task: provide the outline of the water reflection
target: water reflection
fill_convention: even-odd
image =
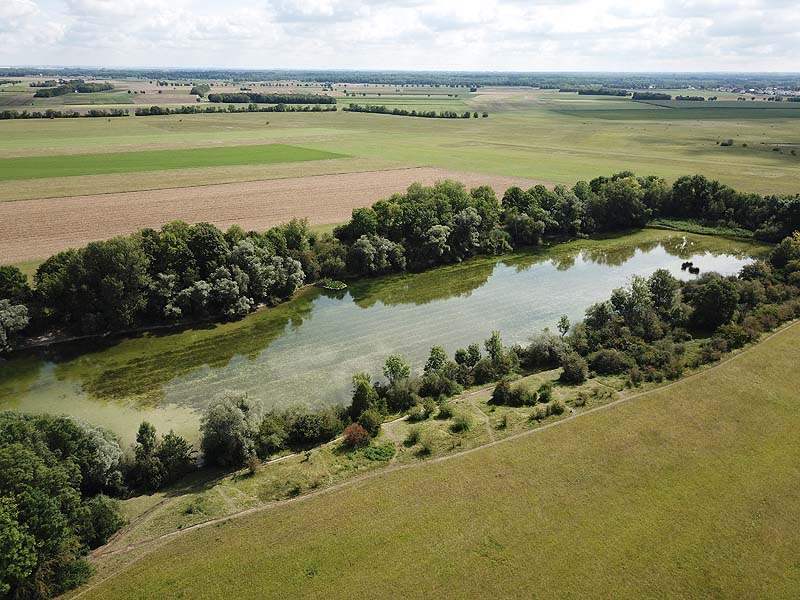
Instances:
[[[99,342],[89,347],[83,342],[20,354],[0,365],[0,408],[75,414],[129,434],[142,418],[196,435],[197,413],[219,390],[241,389],[269,404],[345,402],[352,372],[364,370],[377,372],[387,353],[401,352],[419,368],[431,344],[441,343],[449,350],[486,337],[494,328],[503,332],[507,342],[522,341],[544,326],[553,326],[562,313],[579,320],[588,305],[605,297],[634,274],[648,274],[658,268],[669,268],[676,276],[687,277],[679,268],[682,261],[691,257],[701,269],[735,273],[759,247],[719,239],[648,231],[629,236],[604,240],[585,240],[496,259],[481,258],[415,275],[399,275],[355,283],[347,291],[335,292],[307,289],[283,305],[256,313],[238,322]]]

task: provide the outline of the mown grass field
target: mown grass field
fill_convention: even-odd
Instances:
[[[0,122],[0,157],[174,149],[282,143],[352,156],[354,161],[369,161],[394,166],[430,166],[501,175],[527,177],[569,184],[623,169],[672,179],[688,173],[702,173],[741,189],[766,193],[796,193],[800,179],[800,153],[775,145],[800,142],[800,110],[762,102],[741,102],[733,108],[661,108],[623,98],[582,96],[524,89],[482,90],[470,98],[421,100],[443,109],[488,111],[489,119],[432,119],[340,112],[330,113],[208,114],[108,119],[74,119]],[[267,173],[253,174],[252,169],[240,165],[221,174],[213,167],[186,173],[177,170],[164,181],[133,173],[121,176],[99,175],[89,181],[66,182],[56,177],[31,186],[30,180],[0,181],[0,200],[170,187],[173,180],[185,181],[184,185],[241,181],[272,177]],[[396,98],[370,98],[368,103],[401,106]],[[340,104],[367,102],[363,99],[339,98]],[[409,108],[423,108],[416,97],[407,102]],[[719,147],[718,141],[734,139],[733,147]]]
[[[341,154],[280,144],[215,148],[129,152],[114,152],[98,154],[82,154],[24,157],[0,159],[0,181],[117,173],[124,173],[178,169],[283,163],[339,158],[346,157]]]
[[[118,554],[81,598],[206,598],[224,595],[240,598],[375,598],[420,598],[445,597],[474,598],[641,598],[645,597],[796,598],[800,592],[800,564],[797,559],[800,518],[800,403],[796,392],[800,379],[796,366],[800,326],[792,326],[728,363],[676,384],[547,429],[448,459],[390,472],[333,491],[169,538],[149,553]]]

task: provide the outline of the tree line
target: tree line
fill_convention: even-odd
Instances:
[[[94,117],[118,117],[129,116],[129,111],[126,109],[115,109],[91,109],[82,114],[75,111],[66,111],[50,109],[43,111],[30,111],[25,110],[21,111],[9,110],[0,111],[0,120],[29,119],[44,119]]]
[[[90,93],[113,90],[115,86],[105,83],[86,83],[79,80],[59,85],[55,87],[39,89],[34,95],[34,97],[41,98],[60,96],[75,92],[80,93]]]
[[[361,105],[352,103],[342,110],[349,112],[357,112],[381,114],[416,117],[431,118],[445,118],[452,119],[459,118],[468,119],[471,117],[478,118],[478,112],[474,112],[466,111],[462,113],[447,110],[438,112],[434,111],[418,111],[415,109],[410,110],[399,108],[390,109],[383,105]],[[488,111],[481,114],[485,118],[489,116]]]
[[[205,84],[199,84],[192,87],[190,91],[190,95],[196,95],[200,97],[204,97],[205,95],[209,93],[210,89],[211,89],[209,85]]]
[[[643,227],[652,217],[674,217],[708,225],[749,231],[757,238],[775,242],[800,229],[800,196],[745,194],[700,175],[681,177],[670,187],[663,179],[624,172],[567,187],[509,188],[500,200],[488,185],[468,191],[459,183],[447,181],[428,187],[414,183],[407,192],[377,202],[370,207],[353,209],[351,221],[335,229],[333,236],[310,233],[304,221],[295,220],[265,232],[245,231],[235,225],[225,232],[206,222],[193,225],[180,222],[58,253],[38,267],[32,288],[18,268],[0,267],[0,340],[0,351],[11,349],[23,331],[29,336],[63,328],[87,335],[157,324],[240,317],[260,306],[273,304],[291,296],[300,286],[324,278],[368,277],[406,270],[421,270],[479,255],[501,255],[521,247]]]
[[[208,95],[208,100],[213,103],[234,103],[287,104],[336,104],[336,98],[327,95],[294,93],[288,94],[268,93],[246,92],[238,93],[214,93]]]
[[[322,106],[317,104],[303,106],[281,104],[262,106],[252,103],[246,106],[238,106],[231,104],[226,107],[218,106],[207,106],[187,105],[173,108],[157,106],[144,107],[135,109],[135,116],[151,116],[179,114],[229,113],[258,112],[270,113],[275,112],[337,112],[337,105]]]

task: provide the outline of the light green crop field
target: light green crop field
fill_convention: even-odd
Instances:
[[[151,151],[23,157],[0,159],[0,180],[21,180],[54,177],[166,170],[172,169],[267,164],[309,161],[345,157],[340,154],[280,144],[271,144],[260,146],[247,146]]]
[[[166,539],[152,551],[110,558],[118,563],[89,586],[83,598],[209,598],[223,595],[240,598],[371,598],[378,592],[381,598],[706,598],[796,598],[800,593],[800,572],[796,552],[800,539],[800,436],[800,402],[796,392],[800,379],[796,365],[800,326],[794,325],[726,363],[685,380],[602,410],[459,456],[391,472],[317,495]]]
[[[428,166],[552,181],[567,184],[622,170],[659,175],[671,180],[685,174],[702,173],[744,190],[765,193],[797,193],[800,176],[800,150],[780,144],[800,144],[800,106],[789,103],[718,101],[731,107],[682,102],[692,107],[666,108],[622,98],[568,94],[524,88],[483,89],[469,98],[445,99],[339,98],[340,108],[351,101],[407,108],[488,112],[488,119],[432,119],[346,112],[206,114],[106,119],[65,119],[18,121],[0,121],[0,157],[171,149],[286,143],[401,166]],[[52,176],[55,190],[32,188],[24,181],[0,181],[0,200],[70,195],[153,188],[152,180],[134,172],[121,181],[108,182],[98,177],[95,189],[76,178],[74,189],[55,178],[57,172],[42,171],[39,176]],[[207,179],[202,172],[191,174],[195,185],[211,182],[211,169]],[[253,176],[231,172],[227,181],[241,181]],[[722,148],[718,142],[733,139],[734,145]]]

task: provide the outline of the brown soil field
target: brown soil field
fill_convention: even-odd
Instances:
[[[409,166],[398,162],[371,158],[342,158],[305,162],[194,168],[132,173],[121,173],[22,180],[0,182],[0,203],[49,198],[53,199],[71,196],[98,195],[123,192],[147,191],[231,183],[250,182],[262,180],[368,171],[387,170]],[[150,149],[163,149],[155,146]]]
[[[343,222],[348,219],[353,208],[363,206],[402,191],[415,181],[429,185],[444,179],[460,180],[468,187],[491,185],[500,195],[511,185],[526,187],[545,182],[528,179],[423,167],[355,173],[334,174],[138,192],[77,196],[67,198],[30,200],[0,203],[0,263],[15,263],[42,259],[64,249],[82,246],[89,242],[126,234],[148,227],[156,228],[173,220],[192,222],[206,221],[225,229],[237,223],[246,229],[264,230],[297,217],[306,217],[311,225]]]

